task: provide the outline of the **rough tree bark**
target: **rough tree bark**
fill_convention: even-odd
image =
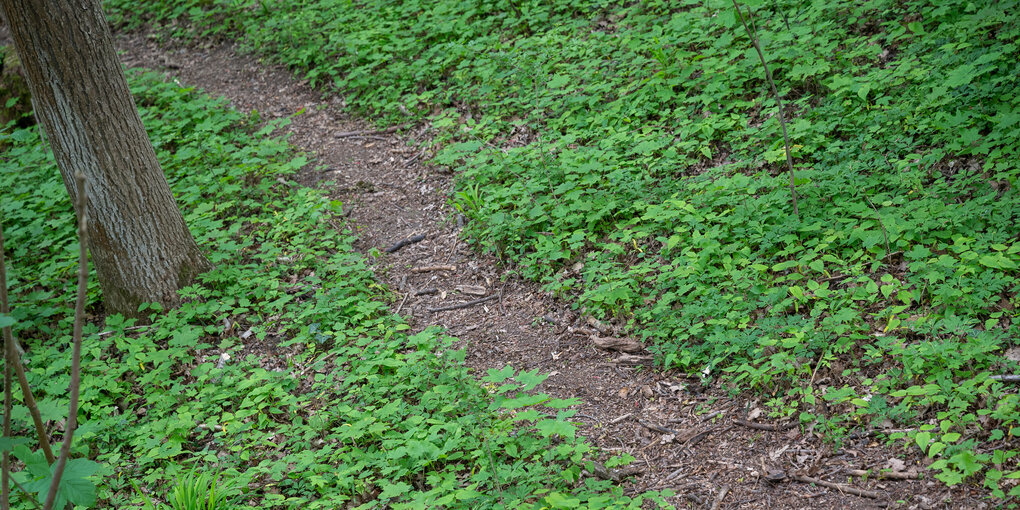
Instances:
[[[35,114],[47,134],[67,190],[76,205],[75,170],[80,170],[87,180],[90,248],[107,312],[136,315],[139,303],[156,302],[171,306],[178,301],[177,289],[190,283],[194,277],[212,267],[193,239],[175,202],[131,96],[99,0],[0,0],[0,11],[5,17],[28,80]]]

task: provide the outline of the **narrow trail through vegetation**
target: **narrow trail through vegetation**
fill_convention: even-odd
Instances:
[[[322,187],[344,203],[344,212],[357,227],[358,249],[374,256],[376,277],[397,293],[392,306],[417,331],[436,325],[467,342],[468,364],[481,372],[506,366],[551,374],[540,389],[558,398],[577,398],[579,432],[603,450],[634,456],[629,472],[607,471],[594,475],[619,478],[629,494],[671,488],[679,494],[672,502],[682,508],[869,508],[888,505],[905,508],[980,507],[980,497],[964,486],[950,490],[932,480],[886,480],[851,478],[850,471],[887,469],[891,456],[904,457],[901,450],[892,451],[869,436],[852,437],[838,448],[795,426],[753,427],[768,420],[755,403],[728,397],[720,387],[702,388],[698,380],[650,369],[651,357],[598,349],[592,340],[628,342],[617,328],[585,319],[532,283],[523,281],[492,257],[475,253],[459,239],[459,222],[453,220],[446,199],[452,176],[425,164],[430,156],[407,141],[429,139],[428,127],[406,126],[397,131],[377,129],[344,113],[342,97],[327,97],[293,78],[287,71],[238,53],[230,45],[160,48],[142,33],[122,34],[119,40],[125,65],[165,70],[183,86],[194,86],[227,98],[241,112],[256,110],[266,119],[289,118],[290,141],[315,157],[299,177],[301,184]],[[798,475],[880,493],[879,499],[869,499],[838,488],[824,488],[796,480]],[[402,240],[420,240],[387,252]],[[908,467],[918,460],[909,452],[905,460]]]

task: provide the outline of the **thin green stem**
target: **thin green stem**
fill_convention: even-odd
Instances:
[[[777,90],[772,75],[760,46],[755,27],[753,31],[748,25],[736,0],[732,1],[739,17],[759,57],[765,72],[766,78],[779,110],[779,118],[784,139],[785,152],[789,173],[790,188],[794,213],[799,219],[799,213],[795,183],[794,169],[792,159],[789,139],[785,119],[784,107]],[[750,18],[750,9],[748,15]]]

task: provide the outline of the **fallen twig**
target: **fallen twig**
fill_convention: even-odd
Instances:
[[[365,130],[341,132],[335,133],[333,137],[337,138],[360,137],[375,135],[391,134],[401,129],[405,125],[399,125],[380,130]]]
[[[763,424],[740,419],[734,419],[733,423],[757,430],[770,431],[784,431],[789,430],[797,426],[797,422],[791,422],[783,424]]]
[[[723,500],[729,491],[730,490],[728,485],[723,485],[720,489],[711,506],[709,510],[718,510]]]
[[[665,434],[671,434],[675,436],[680,434],[676,431],[669,428],[653,424],[646,422],[638,418],[637,423],[646,428],[650,430]]]
[[[426,308],[430,312],[437,312],[448,311],[466,308],[487,302],[498,298],[499,294],[494,294],[486,297],[463,303],[434,308]]]
[[[923,474],[920,472],[911,471],[903,472],[885,470],[881,471],[870,472],[866,470],[856,469],[845,470],[846,473],[852,476],[872,478],[875,479],[908,480],[923,479]]]
[[[69,389],[69,410],[64,429],[64,436],[56,462],[52,469],[52,476],[42,509],[49,510],[53,508],[62,477],[69,458],[71,446],[77,426],[77,420],[80,390],[80,362],[83,339],[83,328],[85,320],[85,303],[87,296],[87,287],[89,271],[87,248],[88,244],[87,227],[88,216],[87,211],[87,196],[85,176],[81,171],[75,171],[75,177],[77,186],[79,255],[77,295],[72,335],[71,371]]]
[[[616,418],[609,422],[610,425],[614,425],[619,423],[631,417],[632,417],[632,413],[628,413]]]
[[[653,362],[653,356],[649,355],[636,355],[624,353],[612,360],[611,363],[625,365],[638,365]]]
[[[386,253],[393,253],[406,246],[417,243],[425,239],[425,234],[419,234],[409,238],[399,241],[394,244],[385,250]]]
[[[684,445],[688,447],[692,447],[699,443],[717,430],[717,428],[710,428],[696,434],[685,441],[684,440]]]
[[[725,411],[719,410],[708,413],[699,419],[700,422],[704,422],[712,419],[725,413]]]
[[[853,487],[849,485],[830,482],[811,477],[800,475],[792,475],[791,479],[804,483],[812,484],[840,491],[841,492],[868,498],[873,499],[878,499],[882,497],[881,493],[874,491],[870,491]]]
[[[992,375],[989,379],[998,381],[1002,382],[1013,383],[1020,383],[1020,374],[1006,374],[1002,375]]]
[[[409,165],[413,163],[423,156],[428,148],[423,148],[418,154],[407,160],[403,162],[403,165]]]
[[[453,265],[440,265],[436,266],[425,266],[412,268],[411,271],[415,273],[431,272],[436,271],[456,271],[457,266]]]
[[[864,431],[854,431],[847,437],[853,439],[864,437],[871,437],[880,434],[888,435],[898,433],[910,433],[919,430],[915,428],[902,428],[898,429],[875,429]]]
[[[399,315],[399,313],[410,295],[410,293],[406,293],[403,298],[401,302],[397,308],[394,313],[394,315]]]
[[[636,340],[628,338],[614,337],[605,337],[594,335],[590,337],[592,341],[597,347],[608,350],[615,350],[630,353],[635,353],[643,351],[644,347]]]
[[[786,159],[789,172],[789,186],[791,193],[794,215],[800,219],[795,182],[794,170],[791,153],[791,144],[788,135],[786,126],[784,106],[778,93],[773,78],[772,74],[767,64],[757,36],[756,28],[752,31],[745,20],[744,16],[736,0],[733,0],[733,4],[749,38],[758,54],[764,70],[767,81],[771,89],[773,97],[778,107],[778,115],[783,134]],[[748,11],[748,19],[751,15],[750,9]]]
[[[431,295],[439,293],[438,289],[434,287],[430,287],[432,288],[427,288],[419,290],[414,293],[415,296],[427,295]]]

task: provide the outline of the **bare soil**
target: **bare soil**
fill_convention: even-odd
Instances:
[[[758,426],[768,421],[753,398],[730,397],[718,383],[705,386],[698,379],[652,368],[646,352],[630,356],[596,347],[592,339],[623,336],[617,328],[592,322],[529,282],[521,280],[491,256],[480,254],[465,243],[447,199],[453,175],[441,168],[428,165],[429,153],[416,148],[414,140],[428,140],[428,125],[411,126],[401,130],[380,130],[345,111],[343,97],[315,91],[285,69],[240,53],[231,43],[161,47],[143,32],[117,35],[125,65],[161,70],[183,84],[225,97],[240,111],[257,110],[265,120],[291,116],[290,141],[316,158],[297,178],[304,185],[320,187],[344,203],[344,211],[359,238],[359,251],[384,250],[374,268],[378,278],[401,295],[393,307],[416,331],[437,324],[467,343],[467,363],[479,373],[509,364],[519,369],[537,369],[551,375],[540,389],[558,398],[578,398],[580,433],[605,452],[633,454],[637,473],[620,481],[628,493],[671,488],[678,494],[672,501],[679,508],[983,508],[982,493],[970,487],[947,488],[922,470],[916,453],[886,446],[868,434],[849,439],[838,449],[810,429]],[[885,468],[892,459],[902,460],[904,470],[919,469],[924,479],[890,480],[851,478],[848,470]],[[388,254],[385,249],[413,236],[425,237]],[[448,311],[434,310],[483,298],[488,301]],[[832,488],[805,482],[805,476],[842,485]],[[874,492],[875,498],[851,494],[854,489]]]

